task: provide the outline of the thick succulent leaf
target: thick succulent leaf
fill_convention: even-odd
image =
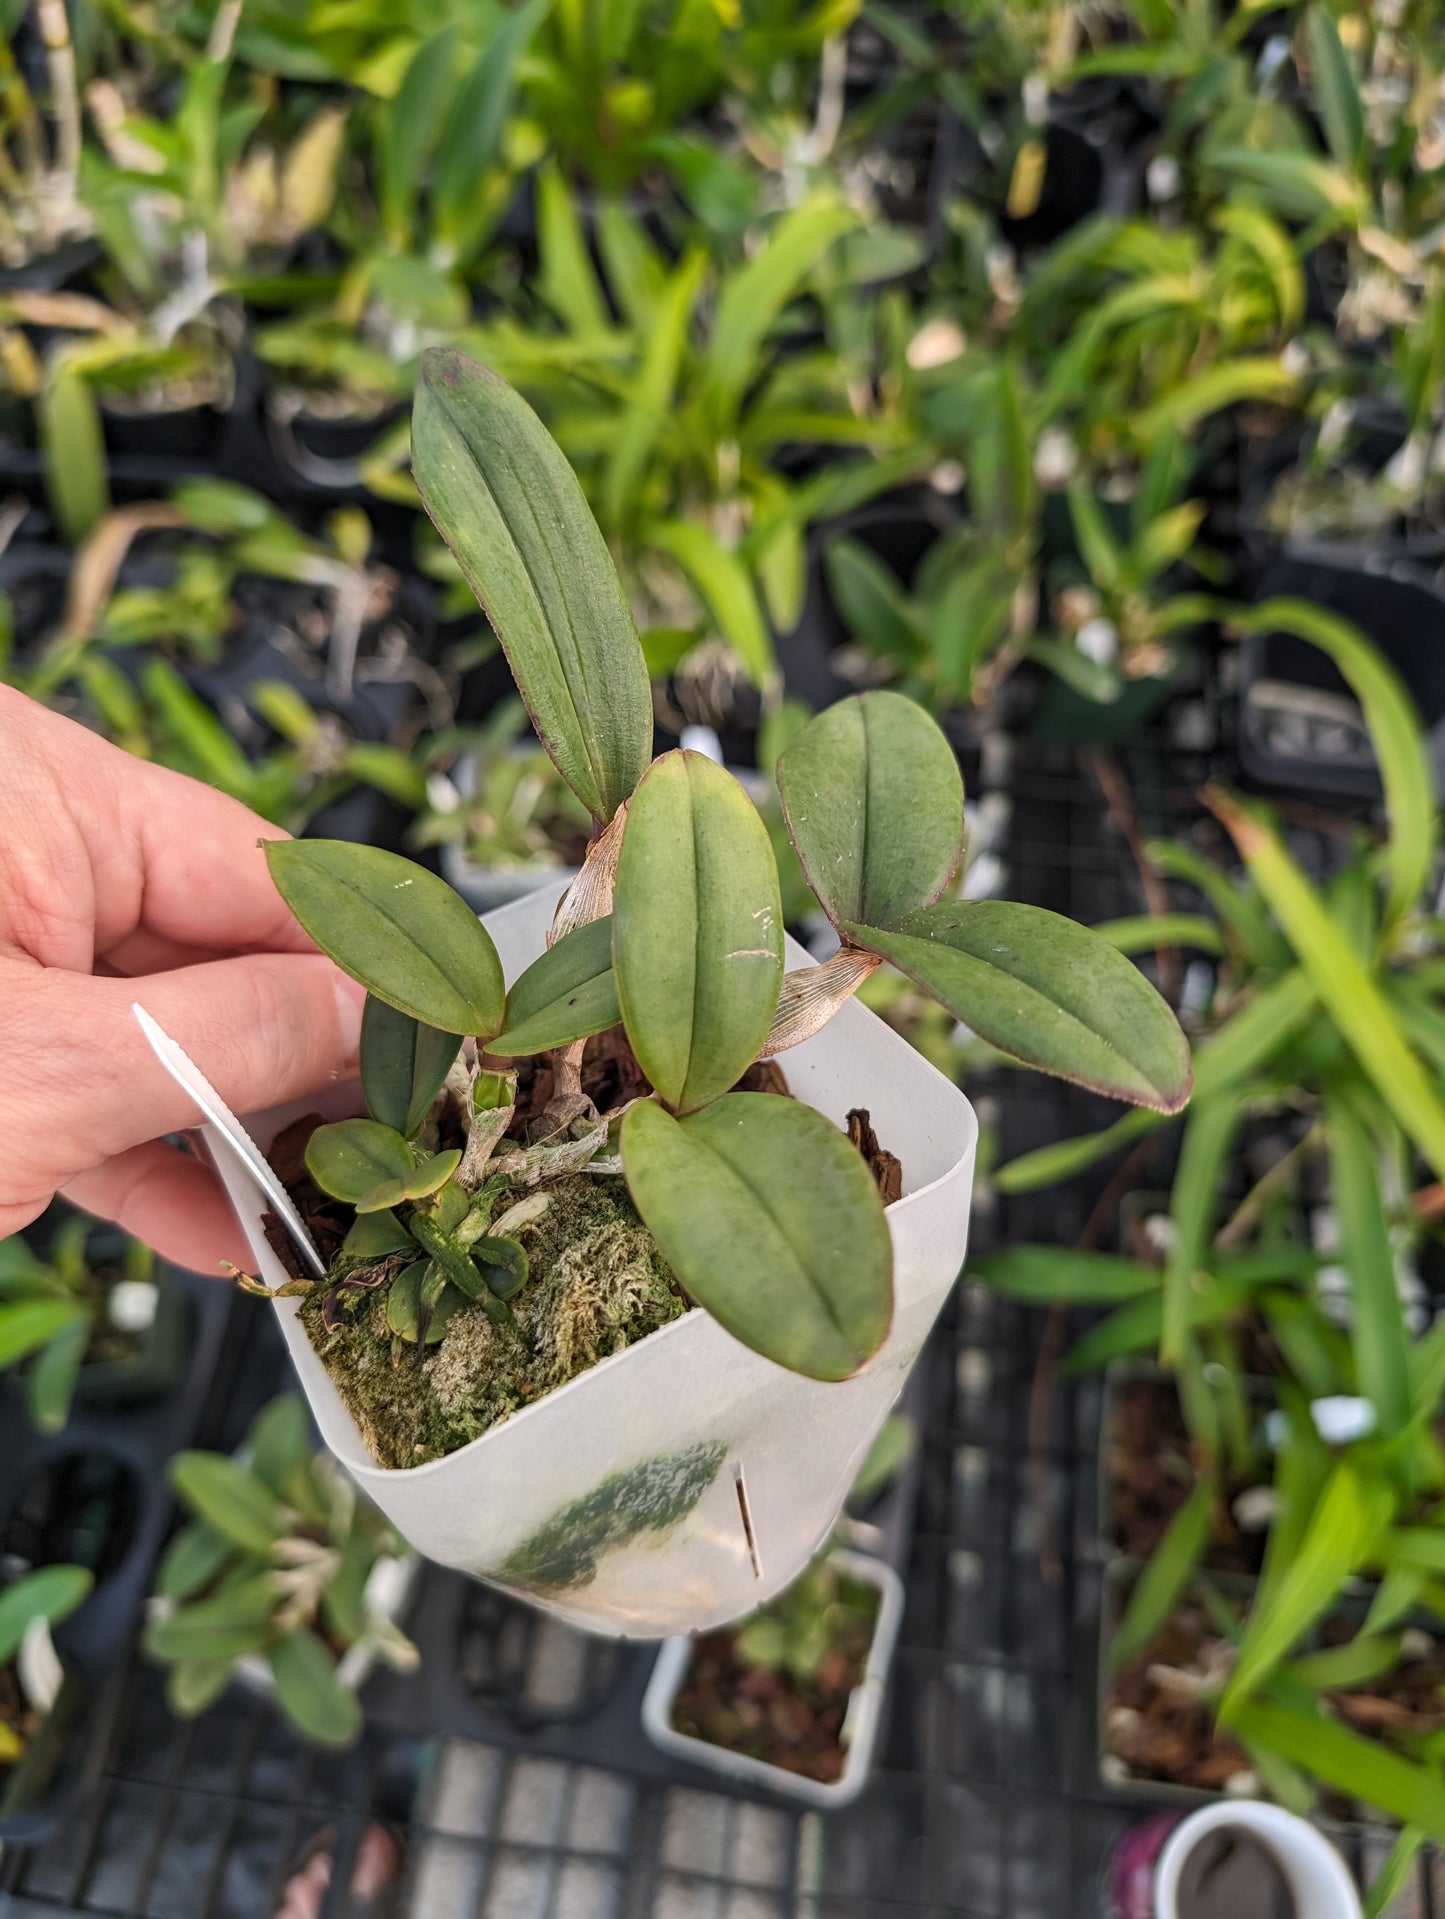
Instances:
[[[360,1072],[368,1110],[373,1118],[409,1138],[419,1129],[461,1048],[461,1035],[427,1025],[369,993],[364,1009],[360,1045]]]
[[[631,801],[615,889],[613,956],[619,997],[629,1039],[652,1085],[672,1108],[688,1111],[729,1090],[757,1055],[773,1021],[783,974],[782,913],[776,864],[765,826],[736,779],[695,752],[671,752],[657,761]]]
[[[893,692],[875,691],[840,702],[808,722],[777,760],[777,781],[788,828],[808,880],[831,919],[885,927],[937,899],[961,863],[964,845],[964,796],[961,776],[952,750],[937,724],[914,702]]]
[[[343,1255],[355,1261],[367,1261],[379,1259],[391,1253],[408,1249],[412,1243],[410,1234],[393,1213],[386,1209],[359,1216],[348,1231],[341,1249]]]
[[[640,780],[652,755],[652,704],[645,659],[615,566],[570,465],[530,406],[492,372],[448,348],[425,352],[412,421],[412,467],[423,502],[489,617],[541,740],[568,783],[597,819],[609,820]]]
[[[415,1167],[411,1150],[398,1132],[374,1120],[352,1119],[318,1127],[308,1141],[305,1157],[308,1171],[324,1192],[353,1205],[371,1193],[381,1182],[404,1179]]]
[[[416,864],[386,850],[338,841],[272,841],[264,846],[271,875],[288,906],[318,947],[377,998],[435,1028],[487,1037],[500,1028],[505,998],[501,965],[491,941],[474,913],[444,881]]]
[[[1170,1009],[1129,959],[1094,932],[1052,912],[1015,903],[949,901],[912,913],[889,931],[842,921],[840,929],[848,939],[890,961],[988,1042],[1024,1063],[1106,1094],[1164,1112],[1179,1111],[1188,1101],[1193,1074],[1187,1043]]]
[[[168,1471],[172,1486],[189,1509],[215,1531],[246,1552],[265,1554],[286,1531],[291,1515],[260,1478],[237,1461],[224,1455],[200,1451],[183,1451],[171,1461]]]
[[[612,919],[609,915],[583,925],[560,939],[518,977],[508,993],[504,1030],[488,1043],[487,1052],[505,1057],[519,1057],[546,1051],[598,1033],[619,1022],[621,1015],[612,963]]]
[[[429,1156],[419,1165],[405,1175],[383,1179],[355,1202],[358,1215],[368,1215],[388,1210],[404,1202],[424,1199],[439,1191],[461,1163],[462,1149],[450,1149],[445,1152]]]
[[[697,1113],[676,1121],[654,1101],[637,1102],[622,1121],[622,1153],[628,1184],[641,1215],[690,1294],[741,1342],[793,1371],[828,1381],[857,1373],[886,1337],[892,1310],[892,1250],[881,1199],[861,1155],[826,1118],[801,1102],[771,1094],[729,1094]]]
[[[508,1300],[517,1294],[526,1283],[529,1275],[529,1259],[525,1248],[515,1239],[507,1236],[487,1235],[472,1242],[469,1249],[475,1261],[480,1262],[490,1291],[497,1299]]]
[[[334,1658],[318,1636],[308,1630],[290,1633],[271,1650],[270,1663],[280,1705],[304,1737],[326,1746],[340,1747],[352,1744],[362,1731],[362,1713],[355,1694],[341,1683]]]
[[[440,1341],[453,1312],[464,1303],[462,1295],[446,1281],[446,1277],[432,1260],[424,1259],[410,1264],[394,1280],[387,1294],[386,1315],[388,1329],[395,1335],[414,1343],[418,1337],[424,1293],[427,1297],[426,1344],[431,1345]]]
[[[31,1623],[41,1617],[54,1626],[75,1611],[92,1589],[93,1577],[89,1570],[78,1565],[58,1564],[40,1568],[22,1577],[0,1594],[0,1662],[8,1663],[19,1647]]]

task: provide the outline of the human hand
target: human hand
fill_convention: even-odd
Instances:
[[[130,1009],[139,1001],[179,1043],[232,1108],[240,1114],[311,1094],[356,1073],[363,991],[313,948],[271,883],[258,840],[286,836],[242,805],[184,776],[133,758],[9,689],[0,686],[0,1237],[38,1217],[57,1191],[83,1209],[110,1219],[178,1263],[214,1273],[223,1259],[246,1263],[245,1242],[211,1170],[161,1138],[199,1123],[198,1110],[155,1059]]]

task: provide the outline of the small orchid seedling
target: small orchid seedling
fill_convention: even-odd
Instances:
[[[389,852],[325,840],[266,844],[277,887],[318,945],[368,990],[360,1064],[369,1117],[318,1128],[306,1152],[316,1183],[356,1210],[332,1283],[389,1287],[387,1320],[396,1338],[425,1346],[464,1300],[479,1301],[500,1325],[528,1274],[523,1230],[551,1183],[583,1170],[624,1174],[635,1207],[689,1297],[746,1345],[800,1374],[837,1381],[856,1373],[884,1341],[892,1313],[892,1253],[884,1206],[865,1160],[839,1129],[804,1101],[735,1088],[750,1068],[813,1036],[884,959],[987,1040],[1019,1061],[1126,1100],[1172,1113],[1189,1098],[1188,1047],[1169,1009],[1130,961],[1097,935],[1039,908],[949,896],[964,853],[964,794],[957,762],[940,728],[913,702],[885,690],[845,700],[807,723],[777,763],[786,823],[808,881],[842,942],[832,960],[786,976],[778,871],[767,831],[744,790],[727,771],[691,751],[652,755],[652,702],[642,648],[611,557],[570,467],[528,404],[488,370],[447,349],[426,354],[413,419],[413,464],[422,499],[492,622],[543,746],[596,825],[584,868],[560,903],[546,952],[507,988],[494,944],[464,901],[433,874]],[[583,1043],[620,1023],[652,1091],[615,1112],[597,1113],[580,1082]],[[530,1147],[506,1139],[516,1096],[515,1060],[545,1055],[553,1071],[549,1137]],[[434,1112],[441,1094],[465,1114],[464,1139],[441,1150]]]

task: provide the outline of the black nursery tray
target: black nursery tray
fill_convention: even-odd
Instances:
[[[117,1693],[172,1510],[165,1463],[194,1439],[205,1410],[234,1297],[228,1286],[175,1271],[170,1275],[187,1309],[190,1328],[190,1360],[176,1387],[153,1398],[115,1406],[78,1402],[62,1432],[42,1436],[29,1426],[20,1394],[0,1392],[0,1456],[5,1462],[3,1501],[0,1505],[0,1556],[28,1564],[79,1563],[94,1572],[95,1588],[80,1610],[55,1631],[55,1643],[68,1678],[52,1720],[37,1738],[42,1749],[29,1766],[17,1767],[0,1798],[0,1842],[31,1843],[74,1818],[78,1804],[96,1784],[113,1728]]]

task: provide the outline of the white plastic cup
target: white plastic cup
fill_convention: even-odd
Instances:
[[[894,1251],[894,1316],[885,1344],[858,1376],[836,1385],[803,1378],[745,1348],[703,1311],[692,1311],[587,1371],[445,1458],[400,1471],[377,1465],[297,1317],[296,1299],[274,1304],[297,1373],[326,1445],[416,1551],[531,1600],[576,1626],[611,1636],[651,1639],[711,1629],[739,1618],[791,1585],[829,1538],[849,1489],[960,1271],[965,1250],[978,1122],[964,1094],[864,1006],[850,1000],[819,1034],[781,1060],[793,1093],[842,1126],[850,1107],[868,1108],[881,1143],[902,1160],[905,1194],[886,1212]],[[563,880],[484,918],[510,980],[542,953]],[[255,1269],[273,1289],[287,1278],[261,1230],[267,1200],[224,1140],[208,1128],[208,1145],[250,1244]],[[540,1581],[525,1570],[557,1536],[581,1542],[581,1576]],[[288,1120],[327,1103],[316,1101],[246,1122],[263,1147]],[[360,1110],[354,1088],[326,1116]],[[810,964],[806,949],[788,941],[788,965]],[[595,1555],[599,1503],[606,1511]],[[632,1525],[661,1512],[664,1522]]]
[[[1185,1818],[1170,1835],[1160,1855],[1154,1875],[1154,1919],[1181,1919],[1177,1901],[1180,1881],[1187,1858],[1207,1835],[1222,1828],[1246,1832],[1270,1851],[1289,1887],[1299,1919],[1362,1919],[1362,1906],[1357,1888],[1339,1852],[1312,1823],[1278,1806],[1255,1800],[1227,1800],[1202,1809]]]

